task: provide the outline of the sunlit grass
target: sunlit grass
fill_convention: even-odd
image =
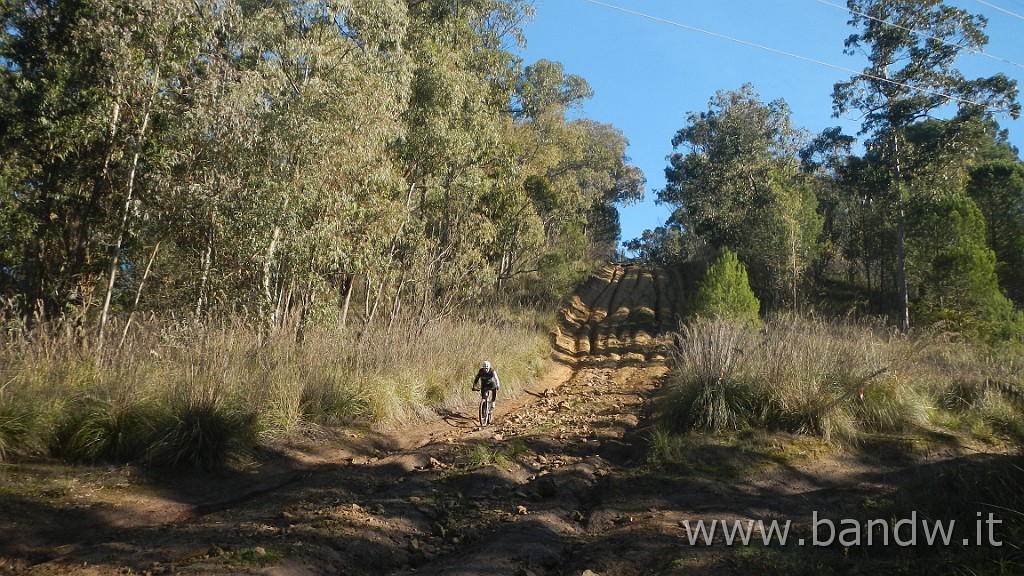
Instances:
[[[489,466],[507,467],[511,462],[520,461],[532,452],[522,440],[512,440],[505,442],[490,444],[476,444],[472,446],[464,458],[464,465],[471,469]]]
[[[485,323],[470,317],[444,319],[429,323],[397,322],[388,329],[347,330],[331,326],[307,326],[300,337],[287,327],[271,333],[236,320],[209,325],[151,320],[136,329],[122,350],[110,347],[101,354],[59,330],[6,333],[0,344],[0,459],[48,451],[66,460],[79,462],[112,461],[204,469],[214,468],[262,443],[271,443],[318,428],[351,426],[398,427],[432,416],[440,409],[462,409],[476,402],[469,385],[481,361],[487,358],[500,372],[504,394],[515,393],[537,378],[546,358],[547,330],[539,317],[525,316],[518,321],[510,310]]]
[[[854,443],[860,435],[876,433],[909,433],[932,425],[963,432],[980,439],[998,438],[1016,443],[1024,439],[1024,408],[1020,374],[1021,359],[1011,350],[974,349],[962,342],[950,342],[937,335],[898,336],[883,327],[837,323],[787,316],[770,319],[760,331],[722,320],[696,320],[681,328],[664,412],[666,425],[677,432],[692,430],[717,431],[759,428],[807,434]]]

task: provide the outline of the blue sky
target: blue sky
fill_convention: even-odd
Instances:
[[[596,95],[584,104],[581,115],[619,127],[630,141],[627,153],[648,179],[644,203],[620,209],[623,241],[663,224],[669,213],[668,207],[655,205],[656,191],[664,186],[664,173],[674,133],[684,126],[687,113],[705,111],[716,90],[735,90],[749,81],[764,102],[782,98],[792,109],[794,124],[815,133],[832,126],[842,126],[847,134],[856,134],[861,122],[857,116],[833,118],[831,96],[833,84],[850,78],[851,73],[581,0],[535,0],[536,17],[524,27],[528,46],[520,52],[526,65],[543,58],[561,62],[568,73],[581,75],[589,82]],[[601,0],[606,4],[848,69],[862,70],[865,60],[843,54],[843,42],[852,32],[843,0]],[[957,66],[968,77],[988,76],[1000,72],[1018,81],[1024,91],[1024,0],[950,0],[946,2],[989,19],[987,55],[964,55]],[[1024,119],[1014,120],[1000,117],[1000,125],[1010,130],[1010,140],[1024,151]]]

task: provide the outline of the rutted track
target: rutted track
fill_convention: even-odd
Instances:
[[[563,310],[560,325],[554,336],[553,346],[556,354],[564,361],[575,362],[585,365],[594,363],[639,362],[659,363],[664,360],[665,335],[677,328],[682,303],[681,298],[682,291],[676,278],[660,270],[631,265],[609,265],[589,280],[572,299],[569,305]]]

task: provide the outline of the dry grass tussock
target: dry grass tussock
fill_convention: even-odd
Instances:
[[[547,334],[533,319],[517,320],[510,312],[505,319],[483,323],[471,318],[449,318],[422,326],[413,322],[361,333],[336,327],[307,327],[301,332],[286,328],[269,334],[237,320],[213,324],[151,320],[136,328],[121,348],[109,344],[101,353],[67,327],[6,330],[0,337],[0,459],[46,453],[77,461],[136,461],[158,466],[184,466],[212,469],[254,446],[305,433],[352,425],[386,427],[401,425],[438,409],[461,407],[474,401],[468,387],[481,359],[491,360],[501,371],[503,386],[512,391],[530,382],[542,370]]]
[[[841,323],[782,315],[768,321],[762,329],[754,330],[723,320],[695,320],[681,328],[672,377],[670,399],[664,410],[670,427],[676,430],[715,430],[763,428],[816,435],[831,440],[856,441],[861,435],[875,433],[903,433],[930,426],[966,429],[979,438],[1024,441],[1024,416],[1020,350],[979,348],[926,333],[904,337],[883,326]]]

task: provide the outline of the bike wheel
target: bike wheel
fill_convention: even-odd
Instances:
[[[479,422],[481,427],[487,426],[489,422],[489,401],[485,395],[481,400],[479,410]]]

